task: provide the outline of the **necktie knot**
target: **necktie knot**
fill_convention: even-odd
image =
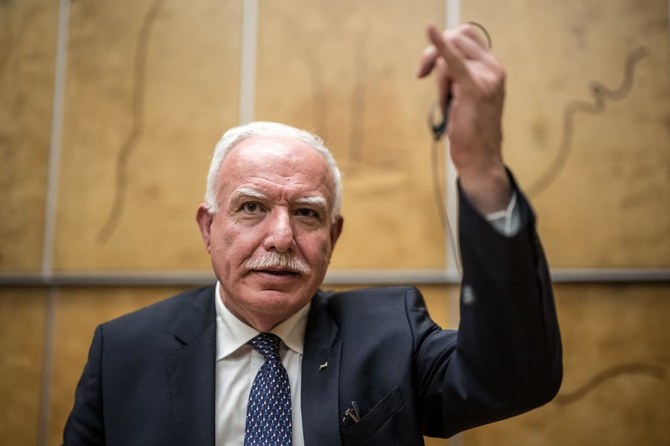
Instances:
[[[271,333],[261,333],[249,341],[249,344],[263,356],[266,361],[275,360],[280,361],[279,354],[279,344],[280,340],[279,337]]]

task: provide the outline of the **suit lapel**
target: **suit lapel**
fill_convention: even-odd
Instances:
[[[167,364],[177,445],[214,445],[215,422],[214,417],[215,405],[214,401],[215,377],[216,329],[214,303],[214,288],[209,288],[192,297],[194,301],[175,324],[175,337],[183,346],[167,353]]]
[[[337,340],[338,328],[329,311],[323,295],[320,291],[312,301],[305,337],[304,351],[302,367],[302,379],[301,400],[304,438],[306,446],[315,445],[323,446],[340,445],[340,419],[338,398],[341,346],[341,340]]]

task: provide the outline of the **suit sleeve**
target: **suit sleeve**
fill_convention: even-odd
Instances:
[[[98,326],[95,332],[88,358],[81,377],[76,389],[74,406],[69,416],[64,429],[63,442],[64,446],[91,445],[105,445],[105,437],[103,419],[103,413],[101,383],[101,366],[103,342],[103,333],[102,326]]]
[[[463,267],[459,329],[455,346],[446,332],[421,321],[417,326],[417,373],[423,409],[423,430],[426,435],[448,437],[460,431],[522,413],[550,401],[558,390],[562,377],[562,357],[560,337],[547,265],[535,228],[535,218],[529,204],[517,188],[512,178],[521,214],[521,228],[516,235],[509,237],[500,234],[472,206],[460,190],[459,233]]]

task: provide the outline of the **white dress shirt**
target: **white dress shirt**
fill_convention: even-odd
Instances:
[[[516,204],[517,202],[517,193],[513,192],[510,202],[505,210],[500,211],[486,215],[486,218],[499,233],[508,237],[514,236],[519,231],[521,224],[521,219],[520,212]]]
[[[252,384],[259,369],[265,361],[261,354],[246,343],[260,333],[255,329],[242,322],[225,307],[221,298],[220,283],[216,283],[216,314],[217,318],[216,351],[216,377],[215,400],[216,446],[243,446],[244,440],[246,415],[248,399]],[[282,340],[280,347],[280,355],[282,362],[288,373],[291,390],[292,416],[292,436],[293,446],[304,446],[304,439],[301,412],[301,367],[303,355],[304,337],[310,304],[306,304],[299,312],[270,330]],[[487,215],[486,218],[498,232],[506,236],[513,236],[519,231],[521,223],[515,192],[506,210]]]
[[[221,298],[220,283],[217,282],[215,300],[217,327],[216,339],[215,436],[217,446],[240,446],[244,444],[245,424],[248,399],[252,384],[259,369],[265,361],[261,354],[252,348],[247,342],[259,334],[255,329],[242,322],[225,307]],[[303,354],[304,336],[310,304],[309,303],[293,316],[276,326],[271,331],[281,339],[280,348],[280,355],[282,362],[288,373],[291,390],[292,418],[292,441],[294,446],[304,446],[301,411],[301,367]]]

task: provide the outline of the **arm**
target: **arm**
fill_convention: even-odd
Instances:
[[[450,153],[459,175],[459,192],[460,206],[459,223],[463,270],[460,322],[456,347],[448,350],[446,332],[437,330],[427,331],[419,337],[417,369],[419,392],[423,399],[424,431],[427,435],[450,436],[462,430],[522,413],[549,401],[557,392],[562,377],[561,344],[547,265],[536,233],[533,211],[503,164],[501,150],[502,135],[501,122],[504,94],[504,72],[502,67],[471,28],[465,26],[442,33],[429,26],[429,36],[432,46],[424,53],[418,75],[422,77],[435,71],[442,103],[445,108],[450,96],[447,134],[450,140]],[[518,231],[508,236],[498,233],[484,216],[506,209],[513,194],[517,201],[515,206],[519,224]]]
[[[76,390],[74,406],[65,425],[63,439],[64,446],[87,445],[105,445],[105,435],[103,423],[103,410],[102,405],[101,382],[102,330],[100,326],[96,329],[89,353],[88,359]]]
[[[535,218],[530,206],[510,175],[511,186],[517,191],[521,226],[520,230],[514,237],[506,237],[491,229],[489,224],[475,209],[461,191],[460,201],[460,243],[463,261],[463,271],[461,305],[461,318],[459,328],[458,354],[491,400],[511,411],[505,417],[526,411],[550,401],[558,390],[562,376],[562,356],[560,335],[547,263],[535,227]]]
[[[455,347],[448,331],[438,330],[425,320],[415,323],[417,387],[421,400],[424,435],[448,437],[467,429],[513,416],[537,407],[551,400],[558,390],[562,378],[561,341],[547,266],[534,226],[534,217],[528,203],[519,191],[518,205],[522,220],[519,232],[511,237],[500,234],[471,204],[461,189],[460,194],[460,238],[464,273],[461,292],[460,323]],[[516,188],[510,176],[512,188]]]

